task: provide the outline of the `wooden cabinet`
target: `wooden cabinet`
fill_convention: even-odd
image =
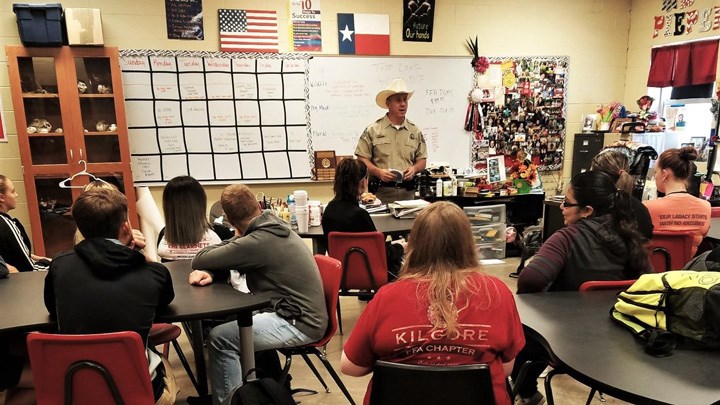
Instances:
[[[58,252],[72,247],[76,228],[70,213],[72,203],[92,177],[79,174],[67,182],[72,187],[63,189],[59,184],[86,169],[89,173],[118,187],[128,198],[129,217],[134,227],[138,227],[132,179],[121,77],[117,48],[75,48],[69,47],[47,48],[27,48],[19,46],[6,46],[12,96],[32,231],[34,253],[51,257]]]

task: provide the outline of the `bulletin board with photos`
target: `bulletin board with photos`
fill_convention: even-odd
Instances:
[[[491,65],[483,75],[477,75],[477,87],[482,89],[483,98],[477,105],[482,115],[480,126],[475,132],[471,157],[473,168],[482,170],[487,168],[488,157],[503,155],[506,167],[510,167],[518,151],[525,151],[527,158],[541,171],[561,170],[566,129],[568,57],[488,57]]]

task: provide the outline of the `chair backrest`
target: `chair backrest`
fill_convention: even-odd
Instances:
[[[339,260],[329,257],[321,255],[315,255],[314,257],[319,269],[323,285],[324,294],[328,317],[328,325],[325,333],[322,339],[312,344],[317,347],[324,346],[334,335],[338,327],[338,321],[336,311],[339,295],[339,289],[342,272],[342,265]]]
[[[373,232],[330,232],[328,238],[328,252],[329,256],[341,261],[343,270],[340,287],[342,292],[352,289],[375,290],[388,283],[385,243],[384,235],[378,231]]]
[[[36,333],[29,334],[27,340],[29,355],[38,404],[44,405],[79,404],[128,404],[151,405],[155,403],[144,345],[139,335],[134,332],[117,332],[101,334],[79,335],[67,335]]]
[[[720,217],[720,207],[711,207],[711,218],[716,218]]]
[[[661,272],[682,269],[692,258],[692,253],[693,233],[689,232],[676,232],[654,231],[648,246],[650,260],[655,272]]]
[[[630,287],[636,280],[626,280],[604,281],[587,281],[580,285],[579,290],[581,292],[587,291],[606,290],[623,290]]]
[[[495,404],[491,376],[489,368],[486,364],[477,364],[457,366],[425,366],[377,361],[373,369],[370,401],[370,405],[387,405],[444,404],[462,405]]]

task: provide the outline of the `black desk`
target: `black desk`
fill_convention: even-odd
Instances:
[[[570,375],[577,380],[612,396],[632,403],[653,404],[661,403],[680,404],[711,404],[720,401],[720,382],[716,372],[720,369],[720,352],[677,350],[669,357],[657,358],[644,353],[642,344],[627,331],[609,319],[609,311],[615,301],[615,291],[597,291],[593,292],[560,292],[516,295],[516,300],[522,323],[533,332],[559,362],[565,365]]]
[[[252,326],[252,311],[269,306],[269,300],[263,297],[240,293],[226,283],[214,283],[210,286],[200,287],[191,286],[188,282],[188,276],[191,271],[190,261],[179,261],[166,264],[172,276],[175,296],[167,311],[157,314],[156,321],[161,322],[191,321],[193,329],[193,341],[191,342],[195,356],[196,374],[198,380],[200,396],[208,393],[200,320],[210,318],[237,314],[240,327],[241,350],[245,353],[253,353]],[[56,325],[50,318],[44,303],[43,293],[46,272],[25,272],[10,275],[7,279],[0,279],[0,298],[3,308],[0,318],[0,333],[9,332],[26,332],[38,330],[46,330]],[[248,370],[254,367],[254,356],[241,356],[243,370]]]
[[[414,218],[396,218],[388,213],[386,214],[376,214],[370,215],[373,221],[377,230],[385,234],[394,236],[407,234],[411,229],[414,222]],[[317,226],[313,227],[309,227],[308,232],[298,233],[299,236],[303,238],[311,238],[312,240],[314,253],[324,254],[326,252],[319,252],[318,241],[322,238],[323,234],[322,226]]]

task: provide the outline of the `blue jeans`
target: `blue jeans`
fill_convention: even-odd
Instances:
[[[213,397],[213,404],[217,405],[221,404],[234,388],[242,384],[243,369],[241,371],[239,340],[239,328],[236,321],[223,324],[212,329],[207,344],[209,356],[209,372]],[[289,347],[296,347],[314,342],[289,322],[272,312],[254,314],[253,319],[253,338],[255,351],[259,351]]]

